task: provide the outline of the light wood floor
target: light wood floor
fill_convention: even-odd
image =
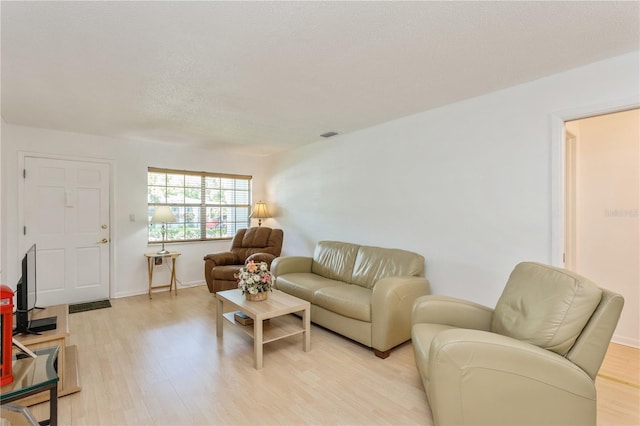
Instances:
[[[361,425],[384,424],[432,424],[425,394],[416,369],[411,344],[407,343],[394,350],[386,361],[375,357],[369,349],[312,324],[312,347],[310,352],[302,352],[302,338],[298,336],[265,345],[263,370],[253,369],[252,339],[225,324],[225,336],[219,340],[215,334],[215,299],[204,286],[179,290],[179,296],[156,292],[151,302],[146,295],[113,300],[110,308],[70,315],[71,344],[77,344],[82,391],[59,399],[59,424],[68,425],[319,424],[344,424]],[[639,350],[612,344],[598,380],[598,425],[640,425]],[[47,417],[48,403],[31,407],[38,420]]]

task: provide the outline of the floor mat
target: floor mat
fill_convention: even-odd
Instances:
[[[100,301],[96,301],[92,302],[84,303],[69,305],[69,312],[70,314],[74,313],[87,311],[111,307],[110,300],[102,300]]]

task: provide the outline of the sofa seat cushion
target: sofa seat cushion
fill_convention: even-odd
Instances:
[[[524,341],[565,356],[589,320],[602,298],[602,291],[596,284],[587,279],[569,271],[529,262],[524,262],[517,265],[511,274],[503,292],[497,303],[492,321],[491,328],[493,332]]]
[[[371,322],[371,309],[372,291],[356,285],[344,284],[342,285],[322,288],[316,291],[314,297],[314,303],[318,306],[343,316],[366,322]]]
[[[212,275],[215,280],[235,281],[237,280],[234,275],[239,272],[239,269],[245,265],[229,265],[217,266],[211,270]]]
[[[283,275],[277,277],[276,282],[276,288],[291,295],[307,301],[314,304],[314,295],[316,291],[323,288],[343,285],[344,283],[339,281],[328,279],[312,273],[292,273]]]

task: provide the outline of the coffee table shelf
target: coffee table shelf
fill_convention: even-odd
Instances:
[[[263,343],[267,343],[295,335],[304,333],[305,331],[302,322],[300,318],[292,314],[284,316],[277,317],[263,323]],[[223,314],[224,318],[248,335],[253,338],[254,336],[254,329],[253,325],[243,325],[235,321],[234,316],[234,312],[230,312]]]

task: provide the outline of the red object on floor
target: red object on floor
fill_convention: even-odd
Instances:
[[[13,325],[13,299],[14,293],[11,288],[5,285],[0,285],[0,327],[1,339],[0,368],[0,387],[10,383],[14,380],[12,373],[12,347]]]

